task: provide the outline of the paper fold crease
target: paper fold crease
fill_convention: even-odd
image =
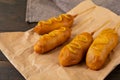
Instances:
[[[102,80],[119,64],[120,64],[120,57],[119,51],[120,53],[119,47],[120,49],[120,42],[118,45],[114,50],[114,53],[111,53],[111,55],[107,64],[104,68],[98,71],[94,71],[89,69],[88,68],[85,64],[85,62],[83,62],[77,65],[69,67],[61,67],[58,62],[58,56],[61,49],[64,45],[70,41],[66,42],[62,45],[51,51],[47,53],[42,55],[36,54],[33,50],[33,46],[40,36],[32,31],[32,29],[25,32],[10,32],[0,33],[0,49],[8,59],[23,76],[28,80],[72,80],[80,80],[78,79],[85,80]],[[67,13],[74,15],[76,14],[80,14],[75,18],[75,20],[74,24],[72,28],[72,32],[71,39],[76,35],[86,31],[91,33],[97,30],[93,36],[95,38],[100,31],[108,27],[113,28],[119,23],[120,23],[120,17],[114,13],[102,7],[96,5],[90,0],[85,0],[77,6]],[[120,31],[118,30],[119,38],[120,36]]]

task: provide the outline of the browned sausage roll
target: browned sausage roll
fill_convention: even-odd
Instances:
[[[34,51],[37,53],[41,54],[51,50],[65,42],[67,40],[68,40],[71,35],[71,29],[69,28],[61,27],[60,29],[56,30],[53,31],[48,34],[46,34],[41,37],[40,38],[34,46]]]
[[[77,64],[82,60],[84,55],[85,55],[85,53],[89,47],[93,40],[92,35],[90,33],[84,32],[84,33],[77,35],[70,43],[63,47],[63,48],[60,53],[59,57],[59,61],[60,65],[65,66],[70,66],[76,64]]]
[[[60,16],[55,18],[56,17],[54,17],[50,19],[46,20],[48,21],[43,21],[37,22],[39,23],[35,26],[34,31],[39,34],[44,34],[48,33],[53,30],[60,28],[61,26],[64,27],[71,27],[73,23],[74,17],[77,15],[73,16],[68,14],[60,14],[62,15],[58,15]]]
[[[109,54],[113,49],[114,48],[115,48],[118,43],[118,35],[115,30],[109,28],[107,29],[106,29],[102,31],[101,32],[96,38],[93,42],[88,50],[86,57],[86,63],[89,68],[94,70],[98,70],[102,68],[104,65]]]

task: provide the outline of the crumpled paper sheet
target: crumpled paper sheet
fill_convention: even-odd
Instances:
[[[36,54],[33,50],[33,46],[40,36],[32,31],[32,29],[25,32],[10,32],[0,33],[0,48],[1,50],[8,59],[23,76],[28,80],[102,80],[117,66],[120,62],[120,42],[118,45],[113,51],[109,57],[105,67],[98,71],[95,71],[91,70],[86,66],[85,61],[77,65],[69,67],[63,67],[59,65],[58,60],[58,56],[62,47],[70,41],[74,36],[78,34],[86,31],[88,32],[92,32],[96,30],[97,30],[93,36],[95,38],[98,33],[102,30],[108,27],[114,28],[119,22],[120,24],[120,17],[112,12],[111,11],[99,6],[95,5],[92,1],[88,0],[84,1],[74,8],[69,12],[68,13],[73,15],[75,14],[79,14],[75,19],[75,20],[74,24],[72,28],[72,32],[71,39],[66,42],[62,45],[53,50],[52,50],[47,53],[42,55],[38,54]],[[120,37],[120,30],[118,29],[117,31]]]

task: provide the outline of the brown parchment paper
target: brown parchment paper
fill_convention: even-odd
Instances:
[[[109,57],[108,56],[108,60],[106,63],[105,67],[98,71],[94,71],[89,69],[85,64],[85,62],[83,62],[77,65],[69,67],[61,67],[58,62],[58,56],[60,51],[62,47],[66,44],[77,34],[81,33],[85,31],[90,32],[97,30],[93,36],[95,38],[100,31],[108,27],[114,28],[114,26],[118,24],[120,21],[120,17],[109,10],[106,9],[102,7],[96,5],[90,0],[85,0],[69,12],[67,13],[72,14],[79,14],[75,19],[75,20],[74,24],[72,28],[72,32],[71,39],[66,42],[62,45],[51,51],[43,55],[36,54],[33,50],[33,46],[40,36],[32,31],[32,29],[25,32],[10,32],[0,33],[0,48],[1,50],[8,59],[23,76],[28,80],[102,80],[117,66],[120,62],[120,42],[118,45],[113,51]],[[119,37],[120,35],[120,31],[118,28],[117,32],[118,30]]]

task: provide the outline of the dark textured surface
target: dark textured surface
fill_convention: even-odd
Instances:
[[[68,12],[69,11],[81,2],[85,0],[28,0],[27,5],[27,12],[26,21],[31,22],[38,22],[40,20],[46,19],[45,20],[53,16],[56,16],[62,13]],[[109,9],[117,14],[119,14],[120,16],[120,0],[92,0],[94,3],[100,6],[101,6],[105,7]]]
[[[25,15],[26,11],[26,0],[0,0],[0,32],[11,31],[25,31],[31,28],[32,27],[33,27],[31,23],[31,25],[25,22],[25,17],[26,13]]]
[[[33,24],[29,24],[25,22],[25,16],[26,4],[26,0],[0,0],[0,32],[16,31],[25,31],[33,27],[34,27],[35,23]],[[2,53],[1,51],[0,54],[0,80],[25,80],[21,74],[13,67]],[[109,74],[105,80],[120,80],[120,65],[118,66]]]
[[[33,27],[34,27],[35,24],[29,24],[25,22],[26,5],[26,0],[0,0],[0,32],[5,32],[20,31],[25,31]],[[7,59],[0,50],[0,80],[25,80],[24,78],[14,67]]]

